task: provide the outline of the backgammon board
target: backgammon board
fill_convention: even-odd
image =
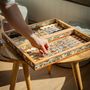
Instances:
[[[18,54],[20,54],[21,58],[22,56],[26,62],[35,70],[37,70],[47,66],[55,63],[61,60],[65,60],[64,59],[80,53],[90,49],[90,37],[82,33],[66,23],[60,20],[56,19],[53,19],[49,20],[34,24],[30,25],[30,26],[33,30],[36,35],[41,36],[45,38],[49,41],[50,48],[49,49],[48,54],[42,55],[40,54],[38,49],[34,47],[33,48],[29,41],[14,30],[6,31],[8,32],[3,33],[3,38],[8,44],[9,45],[15,50],[16,50]]]

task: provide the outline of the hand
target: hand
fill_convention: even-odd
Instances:
[[[30,41],[32,45],[33,46],[39,49],[40,53],[45,54],[49,53],[48,52],[49,44],[48,46],[48,41],[45,39],[41,37],[39,37],[34,34],[30,35],[31,38]]]

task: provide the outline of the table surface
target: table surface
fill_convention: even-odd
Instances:
[[[83,52],[79,54],[69,57],[65,59],[61,60],[58,62],[56,63],[68,63],[77,62],[84,61],[90,58],[90,54],[89,56],[90,50]],[[14,51],[12,51],[14,50],[7,45],[3,45],[5,46],[0,47],[0,52],[2,56],[7,57],[12,59],[8,61],[11,61],[12,63],[12,60],[18,61],[22,61],[22,58]],[[1,58],[0,57],[0,59],[1,59]]]
[[[79,62],[87,60],[90,58],[90,53],[89,55],[90,51],[90,50],[83,52],[78,54],[65,59],[58,62],[59,63],[66,63],[75,62]]]

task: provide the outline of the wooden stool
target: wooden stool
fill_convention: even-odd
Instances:
[[[25,78],[26,83],[27,87],[27,90],[31,90],[31,88],[30,83],[31,85],[30,80],[29,67],[24,61],[25,60],[21,60],[23,59],[15,52],[6,44],[5,44],[1,46],[0,47],[0,61],[13,63],[12,75],[11,80],[10,86],[10,90],[15,90],[15,86],[17,78],[17,76],[19,69],[19,65],[22,64]],[[0,39],[2,39],[2,33],[4,32],[3,27],[3,20],[5,19],[1,14],[0,17]]]
[[[4,44],[1,48],[0,46],[0,61],[13,63],[12,75],[10,85],[10,90],[15,90],[15,86],[17,78],[17,76],[19,69],[19,67],[20,63],[23,67],[24,74],[27,87],[27,90],[31,90],[31,85],[29,84],[31,84],[29,71],[29,67],[22,59],[19,55],[16,54],[18,53],[13,52],[13,51],[9,46],[5,45]]]

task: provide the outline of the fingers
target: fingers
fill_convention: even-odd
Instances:
[[[40,48],[39,53],[42,55],[44,55],[44,53]]]
[[[41,54],[47,54],[48,52],[48,45],[46,44],[47,45],[42,45],[40,49],[39,50]]]
[[[45,45],[44,45],[46,50],[50,49],[49,48],[49,44],[47,40]]]
[[[48,52],[44,44],[43,46],[42,44],[41,48],[43,51],[43,53],[47,54]]]
[[[46,55],[48,53],[49,45],[48,41],[45,39],[45,42],[43,46],[42,47],[43,50]]]
[[[46,39],[42,39],[42,41],[40,45],[39,50],[41,54],[48,54],[49,45],[47,40]]]
[[[49,46],[50,45],[46,44],[44,46],[46,50],[49,50]]]

